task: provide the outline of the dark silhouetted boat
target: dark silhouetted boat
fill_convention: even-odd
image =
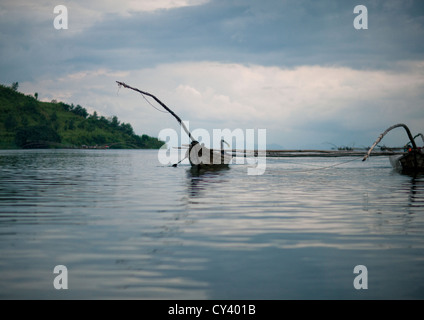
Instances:
[[[228,166],[232,159],[232,155],[229,154],[224,151],[223,143],[227,143],[223,140],[221,140],[221,149],[219,150],[210,149],[201,144],[196,140],[193,137],[185,125],[179,117],[161,101],[156,97],[149,93],[130,86],[122,82],[116,81],[120,87],[121,86],[131,89],[144,95],[151,97],[173,116],[174,116],[179,123],[187,134],[191,140],[190,144],[187,151],[186,156],[189,160],[190,164],[194,167],[203,168],[221,166]],[[173,165],[175,166],[186,158]]]
[[[415,140],[420,135],[424,143],[424,136],[420,133],[414,137],[412,135],[408,127],[404,124],[397,124],[390,127],[380,135],[364,157],[363,160],[364,162],[370,155],[375,146],[379,143],[388,132],[395,128],[402,127],[406,130],[409,140],[410,140],[405,148],[404,152],[391,155],[389,158],[390,162],[394,169],[402,173],[409,174],[413,174],[420,173],[424,172],[424,157],[423,148],[417,147]]]

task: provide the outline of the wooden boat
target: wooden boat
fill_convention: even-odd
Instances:
[[[178,116],[161,101],[156,97],[149,93],[130,86],[122,82],[116,81],[120,87],[121,86],[131,89],[144,95],[151,97],[173,116],[174,116],[179,123],[187,134],[191,140],[186,156],[189,160],[190,164],[195,167],[203,168],[213,166],[228,166],[232,159],[232,155],[226,153],[223,147],[223,143],[227,143],[223,140],[221,140],[221,147],[220,151],[207,148],[202,144],[195,140],[185,125]],[[182,161],[186,158],[173,165],[175,167]]]
[[[421,135],[424,143],[424,138],[421,133],[413,137],[408,127],[404,124],[397,124],[390,127],[380,135],[364,157],[363,160],[364,161],[368,158],[374,148],[382,139],[388,132],[395,128],[402,127],[405,129],[410,140],[407,145],[403,153],[391,155],[389,158],[391,164],[394,169],[402,173],[411,174],[419,173],[424,171],[424,153],[422,148],[418,148],[414,139]]]
[[[188,158],[192,166],[206,167],[211,166],[228,166],[232,159],[232,156],[228,154],[224,151],[223,143],[226,141],[221,140],[221,148],[219,151],[207,148],[202,144],[196,141],[192,141],[186,153],[186,158]]]

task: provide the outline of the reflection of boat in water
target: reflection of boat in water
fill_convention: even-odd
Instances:
[[[421,133],[413,137],[409,129],[406,125],[402,124],[398,124],[388,128],[386,131],[381,134],[369,150],[367,154],[364,156],[363,161],[365,161],[369,156],[374,147],[378,144],[387,133],[393,129],[398,127],[402,127],[405,129],[410,140],[406,147],[404,152],[396,154],[389,156],[390,163],[391,163],[394,169],[402,173],[406,173],[408,174],[413,173],[424,172],[424,156],[423,149],[417,147],[415,140],[420,135],[424,143],[424,138]]]
[[[204,145],[195,140],[185,125],[178,116],[161,101],[158,98],[151,94],[129,86],[122,82],[117,81],[118,85],[127,88],[131,89],[140,93],[144,96],[144,94],[154,99],[158,103],[176,119],[180,124],[191,140],[188,151],[186,155],[189,159],[191,165],[200,167],[221,166],[227,166],[231,162],[232,156],[224,152],[223,143],[227,143],[223,140],[221,140],[221,150],[215,150],[206,148]],[[176,164],[172,165],[175,166],[186,158],[184,158]]]
[[[424,208],[424,176],[419,177],[415,176],[413,176],[410,182],[409,195],[409,206],[411,209],[414,208]],[[412,213],[414,212],[410,212],[408,213]]]
[[[213,176],[221,175],[223,173],[227,170],[229,170],[229,166],[227,165],[223,165],[203,166],[198,166],[194,165],[195,166],[191,166],[187,173],[192,177]]]
[[[187,169],[186,173],[187,173],[188,190],[190,198],[197,198],[202,197],[206,195],[210,196],[212,191],[214,190],[214,186],[218,186],[222,183],[227,181],[226,174],[230,169],[229,166],[223,166],[215,165],[213,166],[191,166]]]

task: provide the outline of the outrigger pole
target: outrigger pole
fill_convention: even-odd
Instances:
[[[424,137],[422,133],[417,134],[414,138],[414,141],[417,137],[421,136],[421,137],[423,141],[424,144]]]
[[[381,134],[372,146],[364,157],[362,161],[365,161],[370,155],[373,149],[382,139],[388,132],[395,128],[399,127],[403,127],[406,131],[409,139],[412,144],[413,148],[413,150],[417,150],[417,147],[414,138],[411,133],[408,127],[404,124],[397,124],[390,127],[385,131]]]
[[[130,86],[122,82],[116,81],[120,87],[121,86],[122,86],[126,88],[131,89],[142,94],[142,95],[146,95],[152,98],[157,102],[166,110],[172,115],[173,115],[180,124],[189,137],[192,141],[195,141],[191,134],[185,125],[179,117],[161,101],[156,97],[153,95],[149,93]]]

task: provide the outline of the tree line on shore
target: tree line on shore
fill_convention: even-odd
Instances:
[[[133,127],[128,123],[120,122],[117,116],[106,117],[98,115],[95,110],[92,115],[82,106],[52,100],[51,102],[42,102],[38,100],[38,92],[33,95],[26,95],[18,91],[19,83],[15,82],[10,86],[0,85],[0,148],[77,148],[85,146],[95,146],[113,148],[130,148],[157,149],[164,145],[164,142],[144,134],[140,136],[134,133]]]

